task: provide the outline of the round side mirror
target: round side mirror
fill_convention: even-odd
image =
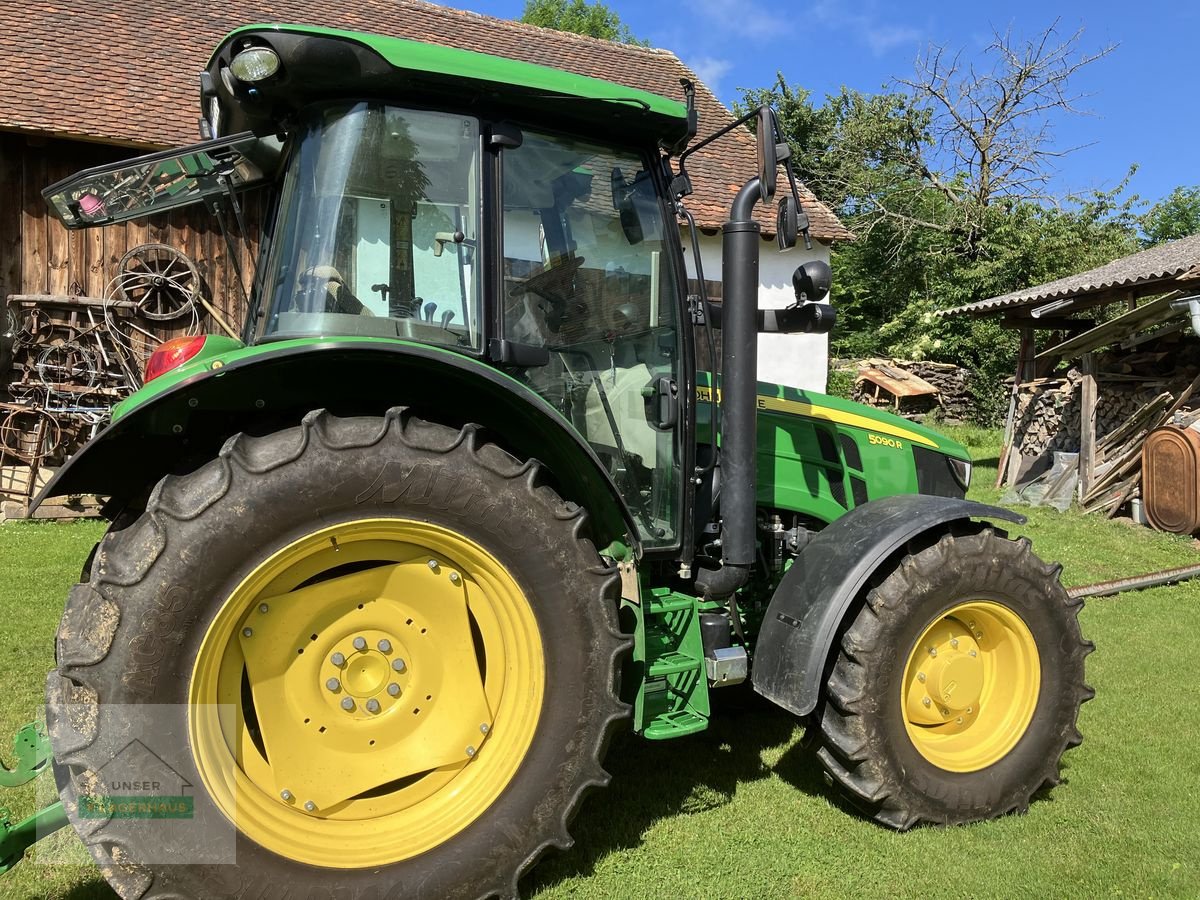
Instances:
[[[796,245],[799,229],[799,211],[794,197],[789,194],[781,198],[778,205],[776,224],[776,229],[778,245],[781,251],[790,249]]]
[[[812,301],[819,301],[829,292],[832,281],[832,273],[829,265],[822,260],[811,260],[796,268],[793,275],[793,285],[797,302]]]
[[[761,197],[762,203],[769,203],[775,194],[778,162],[776,138],[776,125],[774,111],[766,105],[759,108],[756,132],[757,151]]]

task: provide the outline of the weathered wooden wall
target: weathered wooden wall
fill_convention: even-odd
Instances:
[[[42,188],[79,170],[139,154],[139,150],[75,141],[48,139],[11,132],[0,132],[0,303],[10,294],[71,294],[102,298],[123,254],[132,247],[149,242],[165,243],[184,252],[196,263],[206,283],[212,303],[238,328],[245,312],[225,243],[211,216],[201,207],[191,207],[138,222],[70,232],[51,216],[41,194]],[[244,196],[248,230],[256,242],[261,215],[261,203],[253,192]],[[250,279],[253,255],[235,235],[235,245],[244,276]],[[209,319],[202,324],[208,332],[219,328]],[[168,336],[172,327],[157,329]]]

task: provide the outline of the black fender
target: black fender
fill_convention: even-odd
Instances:
[[[874,572],[912,539],[932,530],[943,531],[951,522],[987,517],[1023,524],[1026,518],[1009,510],[960,499],[922,495],[902,495],[872,501],[855,508],[815,535],[789,568],[771,598],[755,648],[751,680],[757,692],[800,717],[816,709],[830,652],[844,617]]]
[[[501,372],[465,355],[417,344],[342,340],[286,346],[231,360],[218,369],[209,367],[142,403],[101,431],[58,471],[36,499],[34,508],[49,497],[70,494],[109,495],[115,510],[140,497],[164,475],[188,472],[214,457],[228,438],[239,431],[259,436],[299,423],[307,412],[322,408],[337,416],[381,415],[393,406],[408,406],[421,417],[455,427],[474,422],[485,429],[489,438],[521,458],[535,458],[545,465],[560,495],[588,510],[599,549],[614,539],[638,538],[633,519],[610,475],[586,441],[563,416],[533,390]]]

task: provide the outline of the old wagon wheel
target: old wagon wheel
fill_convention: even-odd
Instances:
[[[25,462],[32,463],[46,458],[60,445],[62,437],[60,424],[55,416],[44,410],[31,408],[15,409],[10,407],[6,410],[0,409],[0,453],[7,454]]]
[[[196,265],[184,254],[175,248],[162,244],[144,244],[131,249],[120,259],[116,279],[116,291],[120,299],[135,303],[140,314],[149,319],[159,321],[173,320],[192,311],[201,291],[201,278]]]

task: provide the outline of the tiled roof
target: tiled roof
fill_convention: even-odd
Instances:
[[[669,51],[624,45],[438,6],[421,0],[346,0],[338,5],[318,0],[224,0],[220,4],[195,0],[144,0],[114,3],[109,0],[43,0],[33,4],[0,3],[0,129],[19,129],[61,136],[155,148],[198,141],[198,73],[203,69],[213,48],[226,33],[241,25],[264,22],[300,23],[379,33],[503,56],[617,82],[673,98],[682,98],[680,78],[696,81],[701,135],[732,121],[732,115],[682,62]],[[695,191],[688,204],[702,229],[719,227],[739,186],[753,174],[755,153],[753,136],[743,129],[699,152],[688,161]],[[812,236],[825,242],[852,237],[831,211],[805,191]],[[774,217],[764,209],[759,213],[765,232],[774,233]]]
[[[1200,234],[1161,244],[1076,275],[1067,276],[1048,283],[939,312],[943,316],[963,314],[985,315],[998,310],[1032,306],[1055,300],[1071,298],[1123,287],[1132,287],[1158,281],[1186,280],[1200,273]],[[1169,290],[1171,286],[1164,284],[1162,290]]]

